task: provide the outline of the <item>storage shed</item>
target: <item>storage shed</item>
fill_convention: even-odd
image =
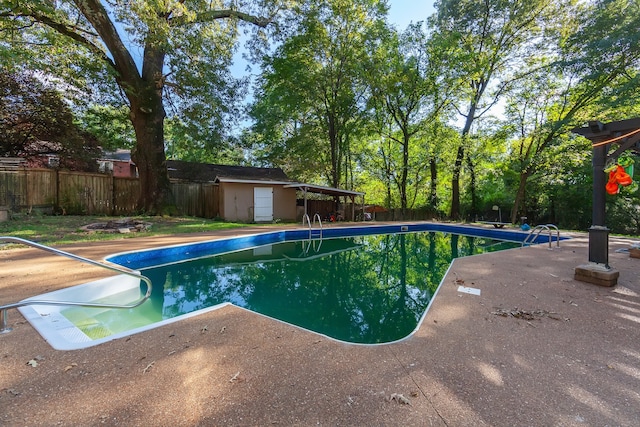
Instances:
[[[228,221],[251,222],[271,222],[277,219],[288,221],[296,221],[296,192],[294,188],[284,188],[292,182],[280,168],[265,168],[208,164],[171,160],[167,160],[167,167],[169,176],[172,181],[215,184],[219,210],[218,216]]]
[[[169,177],[172,182],[195,183],[203,183],[212,194],[208,197],[215,199],[218,212],[216,216],[229,221],[250,222],[271,222],[275,220],[296,221],[298,217],[296,197],[298,190],[304,198],[305,213],[307,212],[306,205],[307,193],[311,192],[336,197],[342,196],[347,197],[352,201],[351,219],[355,217],[355,196],[364,197],[364,193],[300,183],[290,180],[282,169],[208,164],[171,160],[167,160],[167,166]]]

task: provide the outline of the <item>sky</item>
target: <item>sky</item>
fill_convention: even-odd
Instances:
[[[389,12],[389,21],[396,26],[396,29],[400,30],[404,30],[410,22],[425,21],[434,11],[434,0],[389,0],[390,9]]]

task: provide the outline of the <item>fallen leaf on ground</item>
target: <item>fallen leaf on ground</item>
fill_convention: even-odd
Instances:
[[[235,373],[229,381],[230,382],[234,382],[238,380],[239,378],[240,372],[238,371],[239,372]]]
[[[149,372],[154,365],[155,363],[155,361],[154,361],[150,363],[143,369],[143,373],[145,373]]]
[[[410,400],[401,394],[397,393],[392,393],[389,399],[389,401],[393,401],[394,400],[400,404],[411,405]]]
[[[543,317],[548,317],[555,320],[560,320],[560,319],[555,312],[551,312],[544,310],[524,310],[517,308],[511,309],[497,308],[490,313],[492,314],[504,317],[512,317],[525,320],[538,320]]]
[[[66,372],[72,369],[77,366],[77,363],[72,363],[72,364],[67,366],[64,368],[64,372]]]

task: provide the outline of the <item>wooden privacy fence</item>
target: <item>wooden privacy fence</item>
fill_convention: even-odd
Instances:
[[[219,188],[218,184],[210,183],[181,183],[176,182],[171,184],[175,202],[177,207],[181,214],[191,216],[209,218],[214,218],[219,216]]]
[[[0,206],[5,206],[11,211],[17,212],[34,209],[50,212],[59,212],[64,214],[113,215],[130,215],[136,213],[136,203],[140,190],[139,178],[122,178],[104,174],[63,171],[51,169],[23,169],[0,170]],[[219,216],[218,184],[206,183],[171,183],[178,213],[185,215],[212,218]]]

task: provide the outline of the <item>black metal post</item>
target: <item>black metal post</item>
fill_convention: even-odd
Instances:
[[[610,268],[608,264],[608,245],[609,229],[605,226],[606,198],[605,188],[606,180],[606,175],[604,171],[607,153],[607,145],[593,147],[593,161],[592,159],[593,174],[592,225],[589,230],[589,262],[600,264],[604,264],[606,268]]]

